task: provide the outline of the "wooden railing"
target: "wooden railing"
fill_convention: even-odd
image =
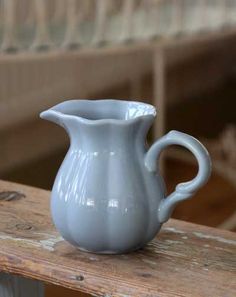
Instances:
[[[236,0],[222,0],[218,1],[202,0],[118,0],[53,0],[49,1],[45,0],[0,0],[0,30],[1,40],[0,51],[7,53],[12,52],[33,50],[37,51],[44,50],[51,50],[56,48],[65,49],[76,49],[82,46],[88,47],[108,44],[126,43],[127,41],[144,40],[149,40],[159,37],[168,37],[175,36],[220,30],[228,26],[231,27],[236,25]]]

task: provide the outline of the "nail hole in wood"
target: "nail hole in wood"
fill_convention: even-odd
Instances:
[[[25,194],[15,191],[2,191],[4,192],[0,192],[0,201],[11,201],[18,200],[27,196],[23,195]]]
[[[81,275],[77,275],[79,276],[76,276],[76,280],[79,281],[83,281],[84,279],[85,278]]]

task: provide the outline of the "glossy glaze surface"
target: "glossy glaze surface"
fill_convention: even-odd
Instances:
[[[146,135],[157,113],[153,106],[139,102],[135,102],[115,100],[71,100],[57,105],[47,111],[41,113],[41,117],[53,121],[65,128],[69,135],[71,142],[69,150],[58,173],[52,190],[51,209],[52,217],[55,225],[61,234],[66,240],[84,250],[99,253],[121,253],[135,250],[143,246],[155,236],[163,223],[169,218],[174,207],[179,201],[189,198],[196,190],[206,182],[210,173],[210,164],[209,157],[206,151],[198,141],[190,136],[176,131],[172,131],[158,141],[148,150],[146,146]],[[164,147],[171,144],[177,144],[184,145],[194,153],[199,163],[199,172],[195,180],[178,186],[173,194],[166,198],[162,179],[159,174],[156,162],[160,152]]]

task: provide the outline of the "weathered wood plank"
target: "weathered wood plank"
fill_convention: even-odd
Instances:
[[[236,296],[236,291],[235,275],[236,271],[236,234],[229,232],[173,220],[163,226],[161,233],[144,249],[131,254],[113,256],[89,254],[79,251],[63,240],[52,225],[49,213],[49,192],[21,185],[0,181],[0,192],[18,192],[20,199],[8,199],[4,198],[0,203],[0,270],[11,273],[55,284],[99,296],[167,297],[188,296],[196,297],[203,296]]]
[[[39,281],[28,279],[23,278],[18,276],[2,273],[0,273],[0,296],[3,297],[43,297],[44,295],[44,284]]]

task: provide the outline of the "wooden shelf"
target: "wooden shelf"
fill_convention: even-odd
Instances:
[[[52,224],[49,212],[49,192],[44,190],[7,182],[0,181],[0,270],[4,272],[18,275],[88,293],[94,296],[137,297],[147,296],[151,297],[182,296],[236,296],[236,284],[234,280],[236,268],[235,254],[236,250],[236,234],[230,232],[174,220],[170,220],[162,229],[159,235],[144,249],[134,253],[114,256],[90,254],[79,251],[61,238]]]

